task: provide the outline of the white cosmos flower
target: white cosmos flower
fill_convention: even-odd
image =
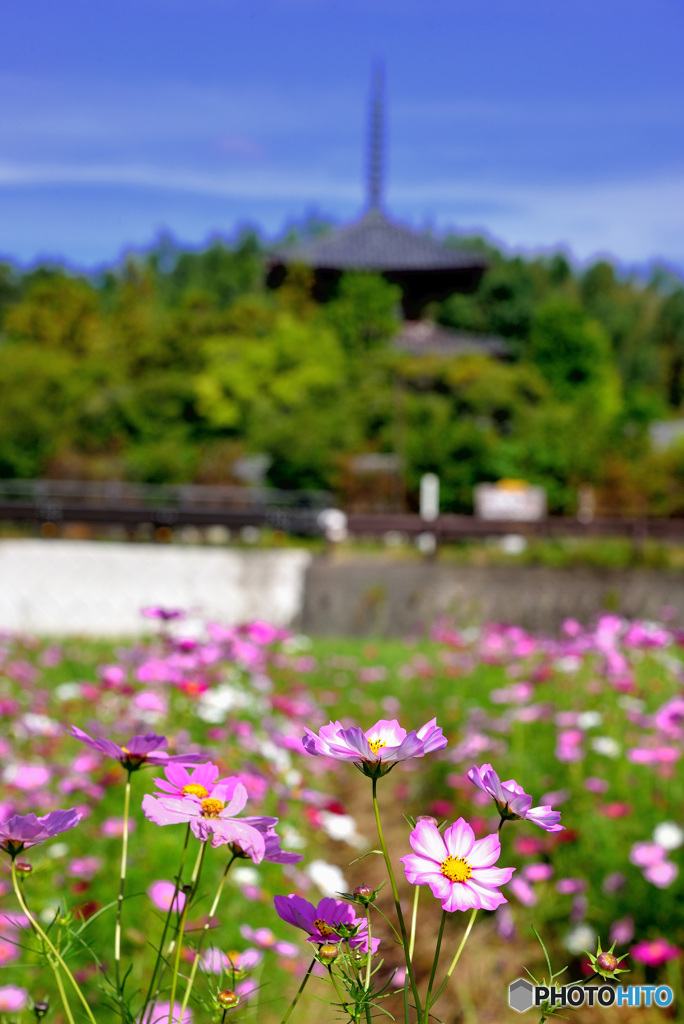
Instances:
[[[578,715],[577,722],[577,726],[584,731],[602,724],[603,718],[602,714],[595,710],[589,710]]]
[[[616,740],[611,737],[604,736],[594,737],[591,743],[591,747],[595,752],[607,757],[615,759],[621,754],[621,746]]]
[[[574,928],[564,936],[562,940],[563,944],[568,951],[574,955],[577,955],[587,949],[591,949],[596,944],[596,933],[593,928],[586,924],[580,924]]]
[[[654,842],[669,851],[679,848],[684,842],[684,830],[674,822],[667,821],[661,823],[654,828],[653,837]]]
[[[340,892],[346,892],[348,888],[347,882],[339,868],[320,859],[316,859],[311,862],[304,871],[325,896],[334,896]]]

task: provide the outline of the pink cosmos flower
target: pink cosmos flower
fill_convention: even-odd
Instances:
[[[85,880],[92,879],[100,869],[102,862],[100,858],[95,856],[76,858],[69,863],[67,871],[70,876]]]
[[[199,754],[175,755],[168,755],[165,750],[168,742],[166,737],[151,733],[133,736],[123,746],[103,737],[93,738],[76,726],[72,726],[69,731],[73,736],[93,749],[120,762],[127,771],[134,771],[145,765],[161,766],[173,763],[180,764],[196,764],[203,756]]]
[[[297,863],[303,859],[303,855],[292,851],[283,850],[281,846],[281,839],[275,831],[274,827],[278,822],[278,818],[261,817],[246,817],[241,820],[256,829],[263,836],[264,846],[263,860],[269,863],[292,864]],[[232,850],[239,856],[247,856],[239,848],[239,844],[235,843]]]
[[[670,960],[678,958],[682,952],[680,948],[670,943],[663,938],[655,938],[657,939],[643,941],[631,947],[630,954],[634,959],[651,967],[658,967]]]
[[[564,826],[560,825],[560,812],[554,811],[549,804],[531,808],[532,799],[515,780],[501,781],[491,765],[487,763],[478,768],[474,766],[468,773],[468,777],[475,785],[493,798],[497,806],[500,815],[503,820],[515,820],[522,819],[530,821],[549,832],[556,832],[564,830]]]
[[[666,855],[665,848],[654,842],[636,842],[632,847],[629,856],[630,863],[642,868],[648,867],[661,862],[665,859]]]
[[[159,620],[165,622],[185,618],[186,612],[179,609],[170,609],[159,606],[150,606],[141,609],[141,614],[145,617]]]
[[[299,948],[295,945],[291,943],[278,940],[272,931],[265,927],[254,929],[247,925],[240,925],[240,934],[249,941],[256,943],[260,948],[272,950],[281,956],[289,959],[296,958],[299,954]]]
[[[573,895],[580,894],[586,891],[588,884],[584,879],[578,878],[567,877],[558,880],[556,883],[556,890],[562,895]]]
[[[102,834],[108,838],[118,838],[123,836],[124,830],[124,819],[120,817],[109,817],[103,821],[101,828]],[[133,818],[129,818],[128,823],[128,830],[129,834],[137,829],[137,821]]]
[[[0,848],[11,855],[12,860],[23,850],[43,842],[76,826],[82,817],[76,809],[70,810],[55,810],[42,817],[37,817],[33,812],[25,816],[15,815],[0,823]]]
[[[321,728],[318,735],[305,727],[306,734],[302,741],[305,751],[311,755],[321,755],[354,762],[367,776],[377,778],[388,773],[398,762],[414,757],[421,757],[430,752],[444,748],[448,744],[441,728],[436,726],[435,718],[416,731],[406,732],[396,720],[380,720],[364,733],[362,729],[355,726],[345,730],[340,722],[332,722]]]
[[[52,772],[45,766],[39,764],[17,763],[8,766],[5,770],[3,777],[6,783],[18,789],[28,791],[42,789],[50,780]]]
[[[0,1012],[9,1013],[23,1010],[28,1005],[28,993],[26,989],[11,985],[6,986],[0,986]]]
[[[144,1020],[145,1024],[168,1024],[169,1018],[171,1011],[171,1005],[169,1001],[155,1003],[151,1010],[145,1011]],[[193,1024],[193,1010],[189,1007],[186,1008],[181,1019],[181,1003],[175,1002],[173,1008],[173,1013],[172,1020],[173,1024]],[[138,1024],[142,1024],[141,1017]]]
[[[656,711],[654,715],[653,720],[655,727],[667,736],[673,739],[681,739],[684,734],[684,696],[678,695],[669,700]]]
[[[180,913],[185,905],[186,898],[184,894],[176,891],[176,887],[173,882],[162,880],[156,880],[145,890],[156,908],[166,913],[170,908],[173,900],[173,911]]]
[[[200,954],[200,965],[204,972],[218,974],[232,972],[239,974],[252,970],[263,960],[263,953],[255,949],[250,949],[240,952],[225,953],[217,947],[210,947]]]
[[[553,877],[554,869],[552,865],[543,862],[526,865],[523,869],[523,873],[526,880],[532,883],[537,883],[547,881]]]
[[[668,888],[676,879],[679,873],[679,868],[677,864],[669,860],[663,860],[660,862],[646,867],[643,872],[645,878],[655,886],[662,889]]]
[[[493,910],[507,901],[496,887],[509,881],[516,869],[493,867],[500,854],[499,836],[495,833],[477,841],[472,828],[462,817],[442,834],[435,825],[427,821],[419,821],[409,837],[415,853],[400,858],[404,865],[407,880],[414,885],[428,884],[436,898],[441,899],[443,909],[448,912],[478,908]]]
[[[276,911],[281,919],[307,932],[309,936],[306,941],[320,944],[340,942],[342,938],[349,938],[350,948],[357,948],[364,952],[368,952],[367,921],[362,918],[356,918],[352,905],[332,897],[325,897],[315,906],[306,900],[294,894],[286,896],[275,895],[274,902]],[[372,951],[374,954],[379,946],[379,939],[372,938]]]
[[[264,835],[252,825],[235,817],[247,804],[247,794],[244,786],[239,781],[226,785],[214,787],[212,796],[203,798],[193,795],[181,797],[156,797],[146,794],[142,802],[142,808],[147,818],[161,826],[188,822],[194,834],[200,841],[205,842],[210,839],[212,847],[234,843],[257,863],[263,859],[265,851]]]
[[[609,940],[617,944],[622,945],[628,943],[633,939],[635,931],[634,919],[628,915],[613,922],[611,926]]]
[[[520,903],[527,907],[535,906],[538,902],[538,898],[537,894],[529,883],[522,877],[515,877],[510,882],[509,889]]]
[[[220,769],[210,761],[199,765],[190,772],[185,766],[178,764],[170,764],[164,769],[165,779],[156,778],[152,780],[160,791],[173,796],[194,796],[201,799],[212,796],[213,790],[218,786],[225,786],[238,781],[234,777],[219,779]]]
[[[12,930],[8,930],[5,934],[0,934],[0,968],[19,959],[22,954],[21,942],[17,933]]]

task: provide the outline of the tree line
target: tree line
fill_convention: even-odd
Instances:
[[[429,470],[440,475],[444,510],[471,511],[474,484],[518,477],[546,487],[552,511],[573,513],[579,485],[593,484],[604,512],[684,514],[684,446],[654,452],[648,429],[653,421],[678,417],[684,398],[684,282],[675,272],[657,266],[647,279],[621,272],[605,259],[579,269],[561,254],[527,257],[506,254],[479,239],[448,239],[449,244],[482,247],[491,264],[474,294],[456,294],[426,311],[436,322],[463,332],[503,337],[510,356],[500,361],[478,353],[458,356],[412,355],[391,346],[400,327],[398,290],[378,275],[343,274],[333,299],[320,306],[311,299],[311,272],[296,266],[277,292],[264,287],[266,244],[255,232],[245,232],[231,242],[217,238],[201,251],[188,251],[167,239],[107,270],[81,275],[51,264],[22,270],[7,263],[0,265],[0,476],[218,483],[233,482],[235,462],[256,451],[269,455],[268,484],[284,488],[323,488],[343,494],[353,456],[368,452],[399,454],[407,501],[414,504],[420,476]]]

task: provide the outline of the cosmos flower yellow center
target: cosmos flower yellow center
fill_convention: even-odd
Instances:
[[[192,795],[202,799],[208,797],[208,790],[202,785],[195,783],[191,783],[183,787],[182,792],[183,795]]]
[[[328,936],[336,934],[333,928],[332,928],[326,923],[324,919],[316,919],[313,923],[321,935]]]
[[[224,808],[226,803],[214,797],[209,797],[201,800],[201,814],[205,817],[217,817]]]
[[[440,871],[446,878],[453,882],[465,883],[471,877],[472,873],[472,869],[469,863],[462,858],[454,857],[450,855],[440,864]]]
[[[386,740],[379,738],[368,739],[369,746],[373,754],[377,754],[379,749],[387,746]]]

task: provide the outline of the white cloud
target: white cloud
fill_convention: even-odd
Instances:
[[[509,183],[495,180],[469,181],[456,179],[418,182],[399,181],[388,189],[388,207],[415,225],[429,221],[441,228],[457,226],[464,230],[481,230],[511,246],[537,248],[565,245],[579,259],[587,259],[598,253],[608,253],[628,262],[661,258],[684,262],[684,173],[610,182],[576,183]],[[338,176],[322,167],[299,172],[296,168],[260,167],[249,172],[167,166],[151,162],[53,162],[0,160],[0,188],[27,189],[44,186],[132,188],[221,199],[276,203],[292,216],[311,204],[335,214],[341,207],[362,207],[363,189],[361,178]]]

